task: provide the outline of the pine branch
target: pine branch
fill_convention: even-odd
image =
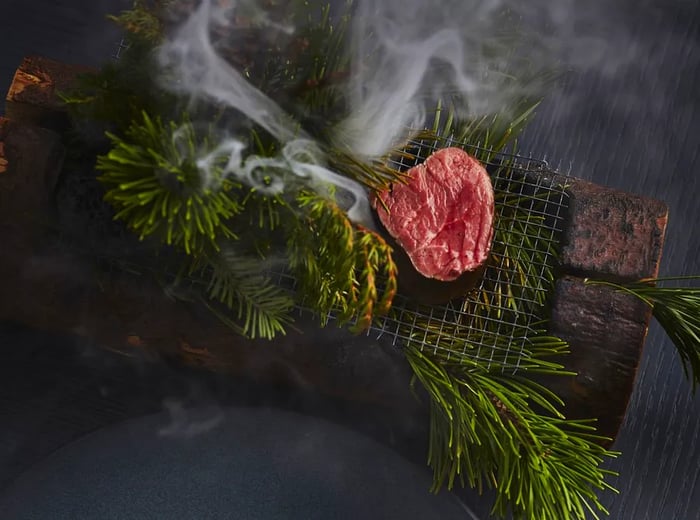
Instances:
[[[215,167],[210,173],[211,179],[205,180],[196,162],[197,157],[209,148],[207,141],[198,139],[192,126],[188,121],[164,125],[159,118],[151,119],[144,111],[141,122],[135,122],[128,130],[124,138],[108,133],[114,146],[107,155],[98,157],[97,168],[103,174],[98,178],[106,188],[105,198],[117,211],[114,218],[122,220],[142,238],[153,235],[166,244],[180,246],[189,254],[210,247],[217,250],[219,238],[232,239],[237,238],[226,221],[242,210],[235,191],[242,189],[240,185],[220,176]]]
[[[209,277],[207,292],[209,299],[222,304],[230,311],[234,313],[234,319],[230,318],[227,313],[217,309],[207,302],[204,303],[226,324],[244,336],[253,339],[257,338],[272,339],[279,334],[285,334],[286,327],[293,322],[290,313],[294,304],[292,296],[262,273],[260,258],[243,257],[230,250],[225,250],[214,256],[209,256],[203,274]]]
[[[691,381],[694,393],[700,383],[700,287],[658,287],[657,283],[680,281],[700,281],[700,276],[693,276],[646,279],[628,283],[618,283],[600,280],[587,279],[586,284],[603,285],[611,287],[618,291],[633,295],[648,305],[653,308],[653,315],[665,331],[674,344],[680,357],[686,377]]]
[[[348,0],[334,6],[326,2],[310,2],[302,0],[291,0],[281,9],[271,9],[267,12],[280,23],[297,28],[291,36],[279,35],[279,39],[267,46],[260,48],[265,40],[258,31],[253,31],[247,41],[249,47],[256,50],[243,57],[236,49],[232,49],[233,61],[245,63],[245,72],[257,86],[280,103],[284,109],[295,117],[309,134],[322,141],[328,142],[328,130],[348,112],[344,97],[344,83],[349,76],[350,58],[348,51],[348,34],[354,0]],[[255,59],[262,55],[265,59]]]
[[[402,151],[393,151],[384,157],[376,159],[369,163],[359,159],[349,152],[335,148],[329,150],[329,158],[332,166],[337,170],[346,176],[362,184],[372,191],[377,192],[388,190],[392,184],[406,182],[406,177],[405,173],[389,166],[388,163],[390,157],[395,156]]]
[[[124,10],[117,15],[110,15],[109,18],[133,36],[137,36],[155,44],[159,43],[163,37],[164,28],[162,18],[164,12],[179,0],[134,0],[131,9]]]
[[[311,308],[321,316],[322,324],[326,324],[332,312],[340,325],[354,322],[353,329],[359,331],[369,327],[373,319],[389,311],[396,289],[397,270],[391,255],[391,249],[381,237],[372,231],[352,224],[345,213],[333,202],[316,194],[303,192],[299,195],[297,201],[302,214],[292,224],[287,243],[290,267],[298,281],[298,292],[303,299],[302,304]],[[383,278],[384,286],[379,288],[378,278]]]
[[[178,104],[178,100],[172,94],[161,89],[155,81],[156,77],[153,73],[153,63],[151,55],[154,47],[152,42],[137,35],[129,35],[129,47],[119,60],[105,64],[98,72],[80,75],[75,86],[58,94],[74,120],[78,122],[87,121],[104,123],[116,133],[124,133],[134,121],[139,121],[143,112],[167,117]]]
[[[431,420],[429,462],[434,471],[434,492],[446,485],[449,489],[457,482],[479,489],[492,488],[497,492],[493,513],[504,518],[510,510],[515,520],[548,520],[585,519],[588,512],[597,518],[596,510],[606,512],[596,495],[596,490],[613,489],[604,479],[613,472],[600,468],[603,461],[616,455],[597,444],[603,439],[593,433],[594,429],[589,422],[566,420],[557,409],[562,403],[550,391],[526,378],[447,364],[437,361],[418,348],[410,347],[405,352],[417,379],[431,397]],[[534,411],[533,406],[539,407],[544,411]]]

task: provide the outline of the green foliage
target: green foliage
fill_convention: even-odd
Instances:
[[[107,125],[114,132],[121,134],[127,130],[134,121],[139,121],[143,112],[168,117],[178,102],[174,96],[159,88],[153,75],[152,43],[137,36],[133,36],[129,39],[130,47],[119,60],[105,64],[98,72],[81,75],[75,87],[59,94],[74,119],[78,121],[96,121]]]
[[[125,10],[118,15],[108,17],[132,35],[139,37],[153,44],[159,43],[164,35],[164,27],[162,16],[177,0],[133,0],[133,4],[131,9]]]
[[[700,384],[700,287],[657,287],[658,282],[696,281],[700,280],[700,276],[687,276],[650,279],[643,279],[635,282],[625,283],[617,283],[600,280],[586,280],[587,284],[605,285],[634,296],[653,308],[653,315],[674,343],[680,357],[686,376],[692,382],[693,392]]]
[[[81,75],[73,88],[58,94],[75,120],[90,120],[108,124],[113,131],[120,134],[126,131],[134,121],[140,120],[143,112],[167,117],[178,104],[178,99],[158,86],[154,72],[155,65],[152,54],[155,47],[161,40],[164,34],[163,15],[180,0],[134,0],[131,8],[109,18],[126,31],[125,40],[128,46],[119,59],[104,65],[96,72]]]
[[[504,376],[499,369],[488,371],[441,362],[415,347],[407,347],[406,355],[415,375],[431,397],[431,419],[429,461],[434,470],[434,490],[446,485],[449,489],[457,482],[479,489],[495,488],[496,498],[492,513],[504,517],[510,510],[515,520],[559,520],[567,518],[585,519],[589,513],[598,519],[595,510],[605,511],[594,490],[612,489],[604,478],[613,473],[600,468],[602,461],[616,454],[601,447],[599,443],[603,439],[593,434],[594,429],[588,422],[567,420],[559,412],[560,400],[548,390],[525,376]]]
[[[154,120],[144,112],[140,122],[134,122],[124,138],[108,133],[114,147],[108,154],[97,158],[97,169],[103,173],[99,178],[106,189],[105,199],[117,210],[115,219],[123,220],[141,239],[153,235],[166,244],[182,247],[189,254],[202,251],[207,247],[218,249],[219,240],[236,238],[227,221],[242,210],[237,198],[242,187],[222,176],[214,161],[209,173],[210,179],[205,178],[196,162],[197,158],[212,151],[205,139],[199,141],[191,124],[187,121],[165,125],[158,117]]]
[[[365,186],[373,192],[385,191],[389,189],[393,183],[405,182],[405,174],[389,166],[388,162],[390,158],[405,153],[403,150],[395,150],[391,152],[384,157],[375,159],[368,163],[368,162],[359,159],[347,151],[336,149],[329,150],[329,155],[332,165],[340,172]]]
[[[242,64],[244,72],[251,82],[275,100],[290,114],[298,120],[303,128],[311,135],[322,141],[327,141],[328,130],[347,113],[347,108],[343,94],[344,81],[349,77],[349,56],[346,46],[354,0],[347,0],[333,8],[330,3],[301,0],[292,0],[280,3],[270,2],[267,10],[277,22],[296,28],[292,34],[278,34],[271,41],[268,27],[245,27],[249,35],[245,40],[245,51],[234,49],[230,52],[233,62]]]
[[[207,289],[208,298],[227,307],[227,312],[218,311],[210,303],[206,304],[221,320],[241,335],[253,339],[257,338],[272,339],[279,334],[285,334],[286,327],[292,323],[290,312],[295,304],[292,296],[285,290],[262,273],[260,259],[255,257],[243,257],[230,250],[224,250],[213,256],[209,255],[203,274],[209,278]],[[230,311],[234,311],[234,317],[230,318]]]
[[[310,307],[319,314],[325,326],[332,312],[340,326],[352,322],[354,330],[361,331],[370,326],[374,318],[387,313],[395,296],[397,281],[397,270],[391,255],[391,249],[382,237],[374,232],[351,223],[344,212],[333,202],[314,193],[303,192],[297,197],[301,216],[293,223],[287,244],[290,268],[298,281],[298,291],[303,298],[302,304]],[[380,276],[384,283],[383,288],[378,285]]]

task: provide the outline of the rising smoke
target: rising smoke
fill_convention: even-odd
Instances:
[[[223,2],[214,6],[210,0],[203,0],[187,20],[159,50],[160,63],[166,73],[164,87],[196,99],[203,98],[235,109],[266,130],[284,145],[280,157],[262,157],[250,154],[244,159],[245,144],[237,136],[228,136],[222,139],[214,151],[199,159],[198,164],[203,175],[205,186],[213,177],[211,173],[213,164],[218,164],[222,155],[228,158],[223,174],[232,175],[263,193],[271,195],[281,193],[290,179],[286,178],[290,172],[315,190],[322,192],[331,184],[353,195],[353,201],[346,209],[349,219],[369,227],[373,225],[369,205],[364,188],[359,184],[326,168],[323,155],[318,147],[275,102],[254,86],[217,52],[216,29],[227,29],[236,32],[232,24],[238,6],[273,32],[288,33],[294,29],[271,22],[264,11],[253,2]]]
[[[569,65],[580,67],[597,66],[605,49],[588,19],[577,14],[574,0],[518,2],[514,0],[442,0],[428,3],[421,0],[357,0],[346,51],[351,55],[349,77],[342,86],[348,106],[346,118],[329,130],[331,142],[367,160],[381,156],[406,137],[407,128],[423,128],[437,99],[450,99],[461,117],[478,117],[506,110],[521,98],[542,96],[544,72]],[[235,43],[239,28],[234,21],[242,14],[264,29],[271,41],[303,29],[275,23],[262,6],[262,0],[202,0],[187,19],[171,34],[158,53],[166,87],[195,100],[205,100],[233,108],[279,140],[285,150],[278,158],[258,157],[247,153],[239,135],[225,135],[213,155],[199,159],[205,179],[215,158],[228,157],[226,172],[266,193],[280,193],[290,181],[305,183],[320,191],[329,183],[353,194],[354,202],[347,210],[351,219],[367,225],[372,221],[364,187],[330,170],[319,147],[276,102],[251,84],[243,74],[218,51]]]
[[[158,434],[165,437],[173,437],[189,439],[208,433],[221,425],[224,419],[224,414],[222,410],[216,406],[204,407],[188,409],[182,402],[176,399],[166,399],[163,404],[169,418],[168,424],[159,429]]]

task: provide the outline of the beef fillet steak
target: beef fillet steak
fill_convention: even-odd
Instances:
[[[407,184],[394,184],[390,190],[379,193],[374,205],[382,225],[400,247],[395,249],[395,256],[399,269],[399,282],[404,292],[418,295],[428,303],[438,303],[466,293],[479,277],[489,256],[493,236],[494,194],[488,173],[478,161],[459,148],[445,148],[434,153],[423,162],[407,171]],[[415,273],[406,273],[407,268],[414,269]]]

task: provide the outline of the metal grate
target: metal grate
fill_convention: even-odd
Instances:
[[[482,160],[490,174],[496,196],[495,232],[492,257],[478,285],[465,298],[454,300],[445,305],[424,305],[402,294],[396,294],[390,314],[375,321],[366,334],[389,342],[396,347],[410,345],[429,350],[446,358],[465,358],[475,360],[490,367],[495,362],[505,371],[516,371],[527,354],[529,341],[537,332],[537,323],[544,318],[546,298],[551,286],[551,279],[547,277],[556,264],[555,256],[568,205],[565,177],[552,172],[545,161],[504,153],[493,154],[487,149],[447,139],[411,140],[401,156],[390,162],[390,166],[404,171],[422,162],[438,148],[457,146]],[[62,233],[61,240],[63,244],[103,261],[112,269],[132,268],[137,271],[149,270],[147,265],[131,262],[117,251],[123,250],[127,236],[133,238],[120,224],[112,221],[110,210],[97,194],[96,180],[78,175],[57,192],[60,199],[62,193],[75,200],[100,201],[97,208],[69,208],[68,214],[80,216],[82,222],[73,222],[85,232],[80,240]],[[277,271],[274,275],[282,285],[293,288],[296,280],[287,273]],[[525,265],[528,270],[527,284],[520,283],[516,265]],[[517,229],[511,216],[515,210],[519,212],[522,225]],[[145,246],[134,240],[129,249],[136,253]],[[190,279],[192,286],[201,285],[202,280]],[[311,313],[301,304],[298,308],[300,313]],[[503,295],[509,288],[513,292],[508,298]],[[84,191],[90,192],[85,196],[75,196]],[[332,313],[327,318],[334,321]]]
[[[478,286],[463,299],[439,306],[423,306],[402,295],[397,295],[390,315],[382,320],[369,331],[381,336],[390,335],[393,344],[410,343],[443,355],[448,359],[456,355],[484,362],[489,366],[496,361],[506,370],[516,370],[527,351],[529,339],[537,333],[536,324],[542,320],[552,279],[547,276],[555,268],[557,251],[568,205],[565,177],[554,174],[545,161],[504,153],[495,154],[484,148],[457,141],[450,137],[442,139],[416,139],[409,141],[406,152],[391,162],[391,166],[404,171],[422,162],[439,148],[456,146],[481,159],[490,174],[496,195],[495,234],[493,249],[506,254],[493,255]],[[517,271],[525,262],[527,270],[528,286],[522,286]],[[514,291],[508,299],[497,291],[510,286]],[[513,211],[517,212],[523,224],[514,227]],[[456,343],[455,334],[465,340]],[[450,331],[444,337],[440,331]]]
[[[439,148],[456,146],[479,158],[489,171],[496,195],[495,232],[493,251],[508,252],[501,255],[494,255],[478,285],[466,296],[443,305],[423,305],[402,294],[396,294],[390,314],[376,321],[367,331],[367,335],[387,339],[395,346],[417,345],[421,350],[427,349],[446,358],[469,358],[489,367],[497,362],[504,371],[516,371],[527,352],[530,339],[538,333],[537,324],[543,320],[546,300],[553,281],[547,276],[555,267],[556,255],[568,205],[565,177],[552,171],[546,161],[508,153],[494,153],[487,149],[447,138],[437,139],[410,139],[404,151],[388,164],[402,172],[422,162]],[[528,284],[521,284],[516,270],[527,261]],[[275,273],[280,283],[293,287],[296,281],[287,273]],[[515,229],[512,215],[515,210],[525,223]],[[513,288],[513,295],[507,299],[497,288]],[[312,312],[307,307],[299,306],[300,313]],[[327,318],[332,322],[335,318],[331,313]]]
[[[130,43],[123,37],[118,44],[116,44],[114,53],[111,56],[113,60],[121,60],[122,54],[128,51],[130,47]]]
[[[506,370],[517,370],[528,349],[529,338],[537,333],[537,326],[546,311],[543,306],[551,285],[547,275],[555,266],[555,256],[568,205],[568,196],[565,185],[566,177],[552,171],[546,161],[509,153],[493,153],[489,149],[459,141],[453,137],[439,138],[409,139],[403,153],[390,161],[389,165],[401,171],[405,171],[422,162],[439,148],[456,146],[479,158],[490,173],[496,195],[495,234],[493,250],[507,251],[489,263],[478,286],[461,300],[455,300],[445,305],[425,306],[399,293],[395,298],[391,314],[374,323],[367,334],[388,340],[395,346],[411,344],[444,355],[447,359],[456,356],[477,360],[488,365],[497,362]],[[527,264],[529,283],[527,288],[519,284],[516,263]],[[515,210],[527,219],[522,229],[514,229],[513,220],[506,217]],[[293,288],[295,281],[288,273],[274,273],[280,283]],[[117,61],[128,49],[128,43],[122,38],[113,56]],[[505,305],[503,294],[497,291],[512,288],[514,294]],[[300,305],[299,312],[311,312]],[[455,342],[455,336],[463,339]]]

